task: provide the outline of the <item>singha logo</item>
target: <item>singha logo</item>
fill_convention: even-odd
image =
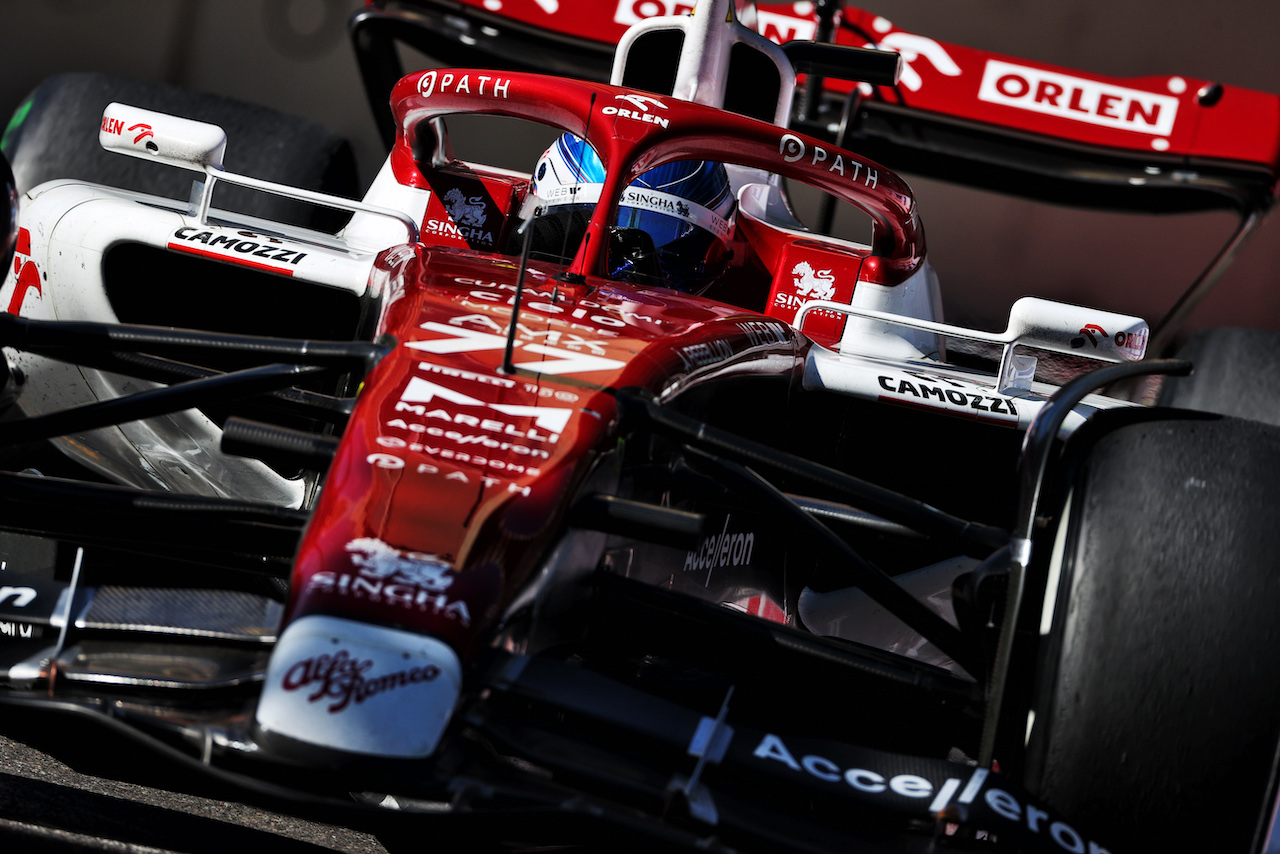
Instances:
[[[681,217],[687,219],[690,217],[691,211],[690,206],[677,200],[676,205],[677,214]]]
[[[834,277],[830,269],[816,272],[808,262],[802,261],[793,268],[792,272],[794,285],[798,294],[812,299],[827,300],[831,299],[835,292]]]
[[[454,579],[448,575],[448,565],[428,555],[401,551],[376,538],[357,538],[346,545],[346,550],[352,554],[352,562],[365,577],[412,585],[436,593],[444,591],[452,584]]]
[[[444,194],[443,198],[447,212],[454,222],[459,226],[479,227],[484,225],[487,218],[486,209],[483,196],[474,196],[467,199],[459,189],[455,187]]]

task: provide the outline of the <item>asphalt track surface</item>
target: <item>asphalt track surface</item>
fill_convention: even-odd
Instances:
[[[20,743],[0,737],[0,851],[15,854],[74,854],[78,852],[120,852],[124,854],[215,854],[265,852],[272,854],[323,854],[330,851],[351,854],[384,854],[385,850],[372,836],[345,828],[301,820],[257,808],[78,773],[62,763]]]

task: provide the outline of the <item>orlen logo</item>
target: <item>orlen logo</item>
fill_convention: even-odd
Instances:
[[[1098,345],[1099,336],[1103,339],[1107,338],[1108,334],[1102,327],[1095,324],[1088,324],[1079,330],[1080,337],[1071,340],[1072,346],[1078,348],[1083,346],[1086,338],[1091,345],[1096,349]]]
[[[139,144],[145,139],[153,139],[155,135],[152,126],[144,123],[138,123],[128,127],[128,132],[134,134],[133,144]],[[101,125],[101,131],[111,134],[121,136],[125,134],[124,120],[110,117],[104,115]],[[152,151],[159,150],[154,142],[149,142],[145,146]]]
[[[876,41],[867,42],[864,47],[897,51],[902,59],[900,85],[911,91],[918,91],[924,86],[924,79],[916,65],[931,66],[934,71],[948,77],[960,76],[963,72],[941,44],[931,39],[903,31],[893,31],[894,24],[883,17],[877,16],[872,23]],[[874,88],[870,83],[859,83],[860,90],[867,96],[873,95]]]
[[[619,0],[614,22],[629,26],[653,17],[679,15],[688,15],[692,13],[694,6],[693,0]]]
[[[1133,332],[1120,331],[1115,334],[1113,340],[1116,347],[1120,349],[1125,357],[1131,361],[1137,361],[1142,359],[1145,353],[1149,331],[1145,327]]]
[[[1096,324],[1088,324],[1079,330],[1080,335],[1070,341],[1072,347],[1079,348],[1084,347],[1086,340],[1095,350],[1103,343],[1110,341],[1120,351],[1122,356],[1131,361],[1137,361],[1144,357],[1149,331],[1144,325],[1136,331],[1121,330],[1112,335],[1106,332],[1104,328]]]
[[[988,60],[979,92],[979,100],[1087,123],[1167,138],[1173,128],[1178,107],[1178,98],[995,60]],[[1152,140],[1152,147],[1160,151],[1168,148],[1168,139]]]
[[[616,100],[623,101],[638,109],[610,105],[602,108],[601,113],[605,115],[614,115],[656,125],[665,128],[669,127],[670,120],[651,111],[652,108],[665,110],[669,109],[664,103],[656,98],[635,94],[624,94],[615,96]]]
[[[139,143],[144,139],[149,138],[154,138],[154,132],[151,126],[147,124],[139,123],[133,125],[128,128],[129,132],[138,132],[133,141],[135,145]]]
[[[777,13],[758,10],[756,14],[756,30],[769,39],[780,44],[789,41],[812,41],[816,35],[816,22],[811,18],[799,18]],[[743,20],[749,25],[749,21]]]

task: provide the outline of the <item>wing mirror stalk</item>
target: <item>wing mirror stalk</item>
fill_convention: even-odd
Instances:
[[[207,225],[213,188],[220,181],[336,209],[365,212],[397,219],[405,227],[410,243],[418,240],[418,224],[403,212],[338,197],[265,181],[225,171],[223,161],[227,140],[226,132],[218,126],[142,109],[115,102],[108,105],[103,115],[99,138],[100,145],[106,150],[202,173],[206,177],[193,194],[191,215],[198,216],[201,225]]]

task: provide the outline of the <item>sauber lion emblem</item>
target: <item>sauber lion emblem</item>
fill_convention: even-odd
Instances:
[[[352,562],[363,576],[413,585],[432,592],[442,592],[452,585],[454,579],[449,574],[449,566],[430,555],[410,552],[403,552],[378,539],[365,537],[352,540],[346,546],[346,551],[352,553]]]
[[[486,207],[482,196],[466,197],[456,186],[443,195],[446,209],[449,215],[458,226],[465,226],[478,227],[483,226],[487,218]]]
[[[827,300],[833,298],[835,291],[835,277],[830,270],[815,271],[811,264],[803,260],[795,266],[792,271],[794,285],[799,295],[822,300]]]

